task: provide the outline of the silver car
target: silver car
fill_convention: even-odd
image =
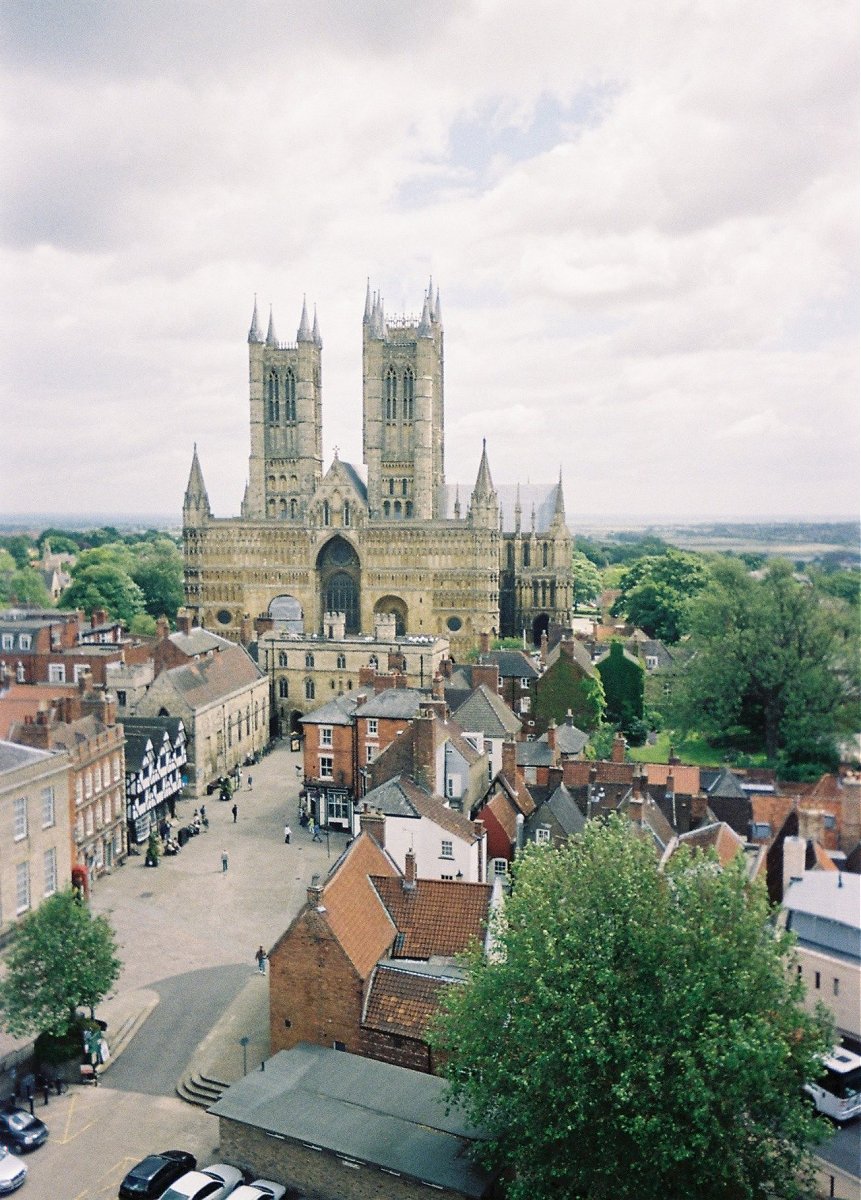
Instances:
[[[12,1192],[24,1184],[27,1175],[28,1169],[22,1160],[10,1153],[6,1146],[0,1146],[0,1194],[6,1194]]]
[[[173,1183],[162,1195],[161,1200],[226,1200],[244,1180],[241,1171],[232,1165],[217,1163],[202,1169],[188,1172]]]
[[[286,1192],[286,1186],[267,1179],[257,1179],[248,1184],[243,1185],[231,1194],[231,1200],[282,1200]]]

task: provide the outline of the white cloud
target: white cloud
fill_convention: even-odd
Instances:
[[[855,511],[858,492],[857,351],[857,38],[844,3],[789,0],[779,11],[735,1],[719,6],[482,1],[410,9],[385,0],[369,3],[175,5],[162,0],[76,7],[40,0],[9,9],[1,82],[5,193],[0,222],[0,264],[9,283],[4,325],[4,510],[179,510],[193,441],[198,442],[213,505],[224,516],[238,511],[247,463],[246,333],[255,291],[263,313],[273,301],[279,336],[293,337],[304,295],[317,304],[324,340],[324,440],[348,459],[361,460],[361,316],[366,275],[383,291],[389,312],[417,311],[429,272],[441,286],[446,334],[447,471],[451,481],[472,482],[485,435],[495,481],[553,479],[562,459],[570,518],[602,506],[644,517],[654,512],[828,515]],[[63,471],[45,471],[45,446],[62,455]]]

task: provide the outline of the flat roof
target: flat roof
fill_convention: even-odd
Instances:
[[[450,1188],[472,1197],[485,1196],[491,1177],[467,1156],[471,1144],[485,1135],[467,1122],[460,1109],[447,1110],[444,1097],[447,1084],[443,1079],[340,1051],[303,1043],[266,1061],[265,1070],[253,1072],[231,1086],[208,1112],[273,1135],[327,1150],[340,1157],[362,1162],[438,1187]]]

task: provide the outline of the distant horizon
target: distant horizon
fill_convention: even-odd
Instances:
[[[789,523],[803,526],[861,524],[861,514],[816,516],[792,514],[747,515],[741,514],[693,514],[683,518],[669,514],[591,513],[579,513],[575,524],[568,523],[573,533],[583,526],[638,528],[657,526],[691,527],[718,524],[743,525],[772,525]],[[77,530],[110,526],[159,528],[182,526],[182,514],[135,512],[96,512],[65,513],[49,512],[17,513],[0,513],[0,528],[68,528]]]

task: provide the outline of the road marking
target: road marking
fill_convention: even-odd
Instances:
[[[59,1144],[64,1145],[69,1144],[89,1128],[94,1122],[90,1121],[81,1128],[72,1133],[68,1132],[77,1106],[78,1096],[73,1096],[69,1108],[66,1118],[63,1137],[56,1139]]]

